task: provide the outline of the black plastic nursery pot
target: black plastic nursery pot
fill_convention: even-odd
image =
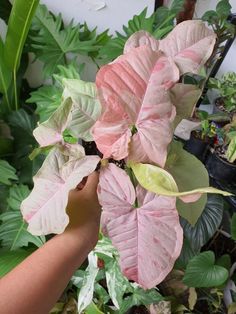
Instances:
[[[214,152],[210,152],[206,161],[206,167],[208,171],[210,176],[215,180],[219,182],[230,184],[236,183],[236,165],[232,164],[221,158]]]
[[[205,162],[207,154],[208,154],[208,150],[210,143],[209,141],[206,141],[196,137],[194,132],[192,132],[189,140],[185,142],[184,149],[195,156],[200,160],[203,162]]]

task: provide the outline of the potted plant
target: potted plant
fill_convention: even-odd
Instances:
[[[212,150],[206,163],[206,165],[210,175],[218,182],[236,183],[236,162],[235,164],[236,156],[236,123],[235,118],[231,123],[226,125],[222,130],[221,134],[218,133],[218,139]]]
[[[216,78],[210,78],[209,80],[208,87],[216,90],[219,96],[215,101],[215,112],[220,112],[218,111],[230,113],[231,117],[235,113],[236,109],[236,73],[234,72],[228,72],[223,75],[220,79]]]
[[[209,148],[213,145],[215,140],[216,140],[217,136],[221,129],[221,125],[224,125],[229,119],[228,115],[223,113],[211,114],[203,110],[196,110],[195,115],[196,119],[200,120],[200,126],[191,132],[190,139],[185,143],[184,147],[186,150],[194,155],[203,162],[205,162]]]

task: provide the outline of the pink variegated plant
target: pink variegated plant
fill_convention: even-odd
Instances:
[[[101,165],[98,197],[103,210],[102,215],[102,230],[109,237],[119,253],[121,270],[128,279],[135,281],[145,288],[151,288],[160,283],[171,270],[181,251],[183,238],[183,232],[179,222],[179,214],[193,224],[197,221],[206,203],[206,193],[225,193],[210,187],[208,175],[204,167],[198,159],[184,151],[181,144],[173,140],[174,129],[182,119],[190,117],[201,92],[196,86],[182,84],[179,79],[185,72],[198,73],[212,53],[215,42],[215,34],[199,21],[188,21],[180,24],[164,39],[159,41],[146,32],[141,31],[130,37],[125,46],[124,54],[99,70],[96,79],[96,85],[78,80],[64,80],[65,89],[62,104],[49,119],[38,126],[34,132],[35,137],[42,148],[54,146],[34,179],[35,186],[31,194],[22,204],[22,213],[29,226],[29,231],[38,235],[63,232],[69,220],[65,210],[69,191],[77,186],[84,176],[88,176],[96,167],[100,160],[98,156],[86,156],[82,147],[78,144],[68,144],[63,135],[66,130],[74,138],[89,141],[94,140],[104,159]],[[124,160],[124,170],[109,161],[112,160]],[[191,179],[188,172],[191,171]]]

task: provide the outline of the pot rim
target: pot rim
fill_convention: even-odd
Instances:
[[[223,163],[226,164],[226,165],[236,169],[236,164],[233,164],[225,160],[219,156],[218,155],[214,149],[214,151],[210,153],[213,155],[219,160]]]

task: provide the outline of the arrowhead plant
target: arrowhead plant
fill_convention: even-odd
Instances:
[[[202,91],[194,85],[187,85],[180,82],[181,75],[188,72],[198,74],[212,53],[217,36],[200,21],[186,21],[176,26],[167,37],[159,41],[144,31],[137,32],[128,39],[123,54],[111,63],[104,66],[98,71],[95,84],[72,79],[63,81],[65,88],[61,105],[48,120],[39,125],[33,134],[41,147],[53,147],[41,168],[34,178],[34,190],[22,204],[21,208],[24,218],[29,224],[29,232],[38,235],[63,232],[69,221],[66,211],[69,191],[77,186],[81,180],[95,170],[100,160],[99,156],[86,156],[82,146],[76,143],[72,144],[67,142],[63,135],[66,131],[77,140],[89,141],[94,140],[103,157],[98,188],[98,196],[102,209],[102,230],[109,237],[119,253],[121,271],[127,278],[136,282],[144,288],[152,288],[161,282],[171,270],[181,251],[183,240],[183,231],[179,222],[179,214],[194,225],[203,211],[206,201],[205,193],[228,193],[209,187],[208,173],[200,161],[185,151],[180,143],[173,140],[174,129],[183,118],[189,118],[193,113],[196,102]],[[123,160],[123,170],[111,162]]]

